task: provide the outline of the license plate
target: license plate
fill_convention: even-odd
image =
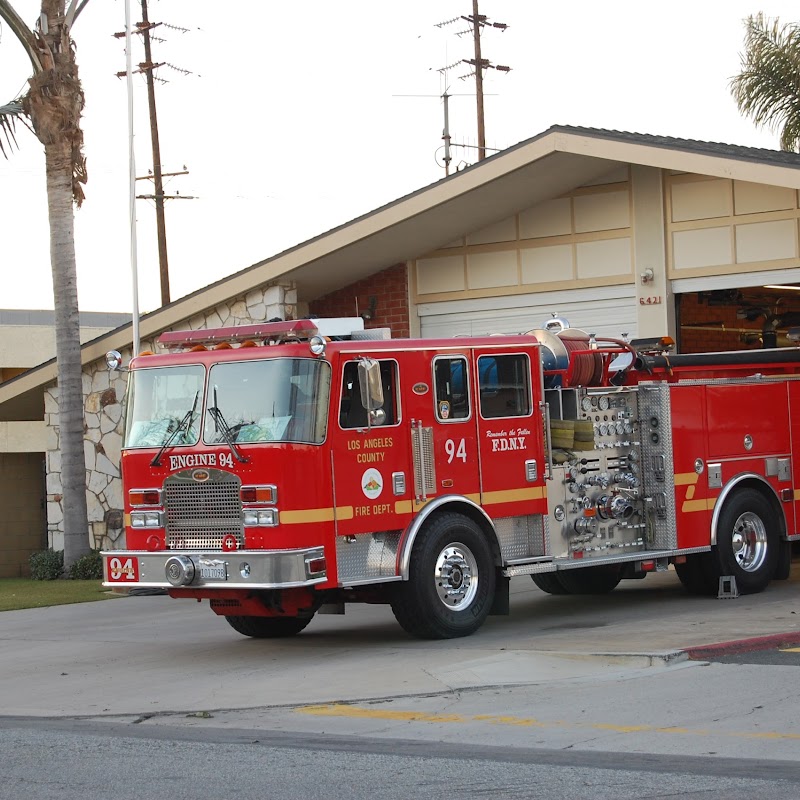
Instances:
[[[213,564],[205,565],[201,564],[199,567],[200,578],[204,580],[217,580],[226,581],[227,577],[226,566],[223,564]]]
[[[139,570],[138,559],[134,557],[106,556],[106,568],[107,582],[112,583],[139,582]]]

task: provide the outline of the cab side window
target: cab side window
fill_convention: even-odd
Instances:
[[[446,421],[464,419],[470,417],[470,409],[468,385],[468,371],[466,358],[460,357],[437,357],[434,361],[434,373],[436,416],[439,421]]]
[[[339,423],[342,428],[366,428],[368,424],[366,409],[362,406],[358,376],[358,362],[352,361],[344,364],[341,400],[339,414]],[[384,402],[383,408],[386,413],[385,426],[397,424],[397,363],[389,360],[381,360],[380,365],[381,379],[383,388]]]
[[[531,398],[530,369],[527,355],[521,354],[512,355],[481,356],[478,360],[480,407],[481,416],[485,418],[493,418],[527,416],[531,413]]]

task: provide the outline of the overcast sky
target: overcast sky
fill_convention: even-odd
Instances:
[[[149,19],[170,24],[154,30],[154,60],[171,64],[158,70],[157,99],[163,170],[191,172],[166,184],[167,192],[196,197],[167,203],[167,230],[173,300],[444,177],[441,155],[443,81],[438,69],[473,55],[465,21],[437,29],[436,23],[471,13],[471,0],[346,0],[337,4],[322,0],[228,0],[224,3],[149,0]],[[738,114],[727,83],[738,70],[746,17],[761,10],[786,22],[800,20],[797,4],[779,0],[760,6],[741,0],[675,0],[668,4],[634,0],[539,2],[524,0],[481,0],[480,12],[509,28],[487,30],[482,39],[483,57],[512,69],[511,73],[486,72],[486,145],[505,149],[556,124],[581,125],[777,149],[777,134],[757,129]],[[86,203],[76,214],[79,302],[84,311],[130,311],[132,306],[128,222],[128,138],[126,83],[114,75],[125,68],[124,43],[112,34],[124,30],[124,0],[91,0],[73,31],[86,98],[84,125],[89,172]],[[43,151],[31,133],[18,129],[19,150],[0,162],[0,258],[3,280],[0,308],[52,308]],[[154,210],[148,200],[137,203],[140,311],[154,310],[160,301]],[[451,134],[455,143],[477,144],[474,81],[460,79],[470,69],[464,64],[449,71]],[[0,104],[23,91],[30,65],[12,33],[0,26]],[[134,76],[137,175],[145,175],[152,164],[144,77]],[[15,7],[28,23],[37,17],[39,0],[16,0]],[[453,166],[476,161],[474,148],[455,148]],[[144,59],[141,41],[134,36],[133,63]],[[138,0],[130,0],[133,23],[142,18]],[[153,191],[146,180],[138,182],[141,194]]]

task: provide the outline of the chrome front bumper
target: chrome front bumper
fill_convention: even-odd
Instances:
[[[292,550],[213,552],[189,551],[102,551],[104,575],[103,586],[111,589],[126,587],[167,588],[274,589],[310,586],[327,581],[327,571],[323,547]]]

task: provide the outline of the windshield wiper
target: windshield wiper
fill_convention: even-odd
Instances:
[[[214,397],[214,406],[208,407],[207,411],[214,421],[215,427],[215,432],[221,432],[223,439],[230,449],[232,453],[239,463],[246,463],[250,461],[249,457],[243,456],[235,444],[233,435],[234,431],[240,429],[243,425],[237,425],[232,428],[227,422],[218,406],[217,391],[216,386],[213,391]]]
[[[160,466],[160,461],[161,457],[167,449],[182,431],[191,427],[191,422],[195,413],[199,396],[199,389],[196,393],[192,407],[184,416],[161,447],[151,462],[151,466]]]

